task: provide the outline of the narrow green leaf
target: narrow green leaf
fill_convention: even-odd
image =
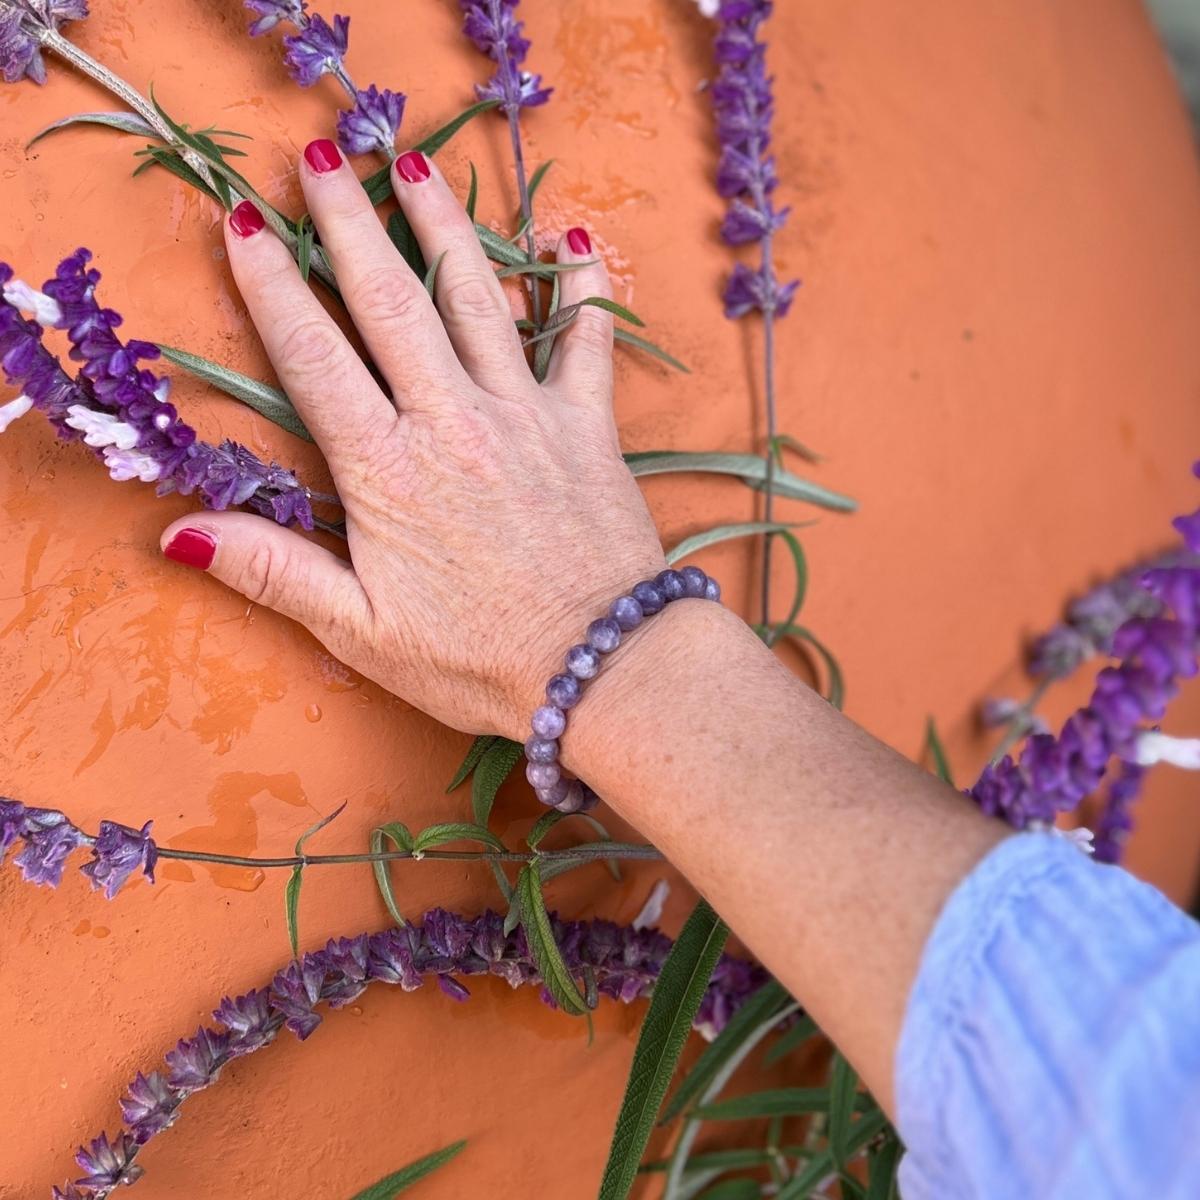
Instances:
[[[832,706],[840,710],[844,707],[845,695],[845,685],[843,673],[837,660],[824,644],[806,627],[794,625],[785,625],[776,628],[776,636],[792,638],[804,644],[810,645],[824,663],[828,676],[828,687],[826,698]]]
[[[394,822],[377,827],[370,835],[370,852],[379,853],[383,851],[385,839],[390,840],[396,850],[409,851],[413,850],[413,837],[405,824]],[[394,895],[389,863],[385,861],[377,861],[372,864],[376,881],[388,911],[397,925],[404,926],[408,923],[400,911]]]
[[[638,349],[661,361],[667,365],[683,373],[691,373],[690,368],[654,343],[631,332],[621,327],[616,327],[613,332],[615,341]]]
[[[446,790],[446,794],[452,793],[471,775],[480,760],[490,747],[497,741],[496,737],[489,735],[482,735],[474,739],[463,761],[456,772]]]
[[[824,456],[818,453],[799,441],[790,434],[778,434],[773,440],[772,449],[781,466],[783,462],[783,449],[789,449],[810,463],[816,464],[824,461]]]
[[[848,1147],[853,1116],[859,1095],[857,1088],[857,1074],[840,1052],[835,1052],[832,1068],[830,1091],[828,1128],[827,1134],[831,1154],[836,1168],[841,1172],[845,1171],[848,1160]]]
[[[417,834],[412,846],[414,857],[418,858],[426,851],[453,841],[471,840],[480,842],[497,851],[505,851],[503,843],[487,829],[479,825],[462,822],[433,824]]]
[[[772,1158],[771,1152],[764,1149],[744,1148],[710,1151],[690,1156],[686,1169],[688,1173],[709,1169],[727,1170],[750,1169],[767,1164]],[[639,1165],[638,1174],[668,1172],[673,1160],[668,1158],[649,1161]],[[803,1147],[780,1147],[787,1158],[803,1155]]]
[[[561,293],[560,276],[554,275],[548,315],[548,328],[543,331],[546,339],[540,340],[542,335],[530,340],[539,341],[534,357],[534,376],[538,383],[544,382],[548,374],[555,339],[558,332],[569,326],[578,310],[568,316],[560,312]]]
[[[708,1046],[679,1085],[664,1109],[658,1123],[664,1124],[672,1120],[701,1095],[729,1060],[756,1029],[791,1001],[787,991],[776,980],[770,980],[737,1010],[721,1032]]]
[[[348,802],[343,802],[339,807],[322,818],[303,833],[297,840],[294,851],[296,855],[303,855],[303,848],[308,839],[327,826],[343,812],[347,806]]]
[[[937,730],[934,719],[931,715],[927,721],[925,750],[932,760],[938,777],[950,785],[955,786],[945,749]]]
[[[766,1067],[772,1066],[819,1032],[815,1022],[807,1015],[802,1015],[796,1023],[785,1031],[768,1050],[764,1056],[763,1062]]]
[[[436,294],[436,280],[437,274],[446,252],[444,250],[434,261],[429,267],[424,278],[424,286],[431,299],[434,299]]]
[[[550,993],[560,1008],[571,1015],[585,1015],[588,1011],[586,1002],[562,957],[561,951],[554,939],[550,919],[545,907],[537,859],[520,870],[516,890],[521,910],[521,923],[528,941],[531,954]]]
[[[870,1151],[868,1155],[868,1185],[866,1193],[866,1200],[895,1200],[898,1194],[897,1187],[897,1171],[903,1147],[897,1137],[891,1136],[885,1140],[881,1146]]]
[[[600,1189],[599,1200],[626,1200],[672,1075],[729,931],[704,900],[695,907],[662,967],[640,1035]]]
[[[301,887],[303,867],[298,863],[293,869],[285,890],[285,916],[292,956],[296,960],[299,956],[298,907]]]
[[[465,210],[469,218],[474,224],[478,193],[478,181],[476,169],[472,161],[470,164],[470,184],[465,206]]]
[[[523,747],[518,743],[498,737],[482,756],[476,767],[472,781],[472,810],[476,824],[487,827],[497,791],[515,768],[523,753]]]
[[[559,274],[575,271],[592,264],[593,260],[587,262],[575,263],[559,263],[531,262],[527,261],[505,266],[497,272],[497,277],[501,279],[519,275],[534,274],[543,277],[553,277]]]
[[[527,192],[531,208],[535,197],[548,171],[554,163],[555,159],[549,159],[539,165],[533,173],[529,181]],[[521,215],[518,214],[518,221]]]
[[[163,358],[247,405],[282,428],[307,441],[313,440],[286,394],[281,390],[205,358],[175,347],[159,344]]]
[[[553,810],[549,810],[536,821],[526,840],[530,849],[535,849],[554,826],[569,816],[568,814]]]
[[[666,560],[671,566],[692,554],[707,547],[731,540],[772,532],[779,532],[812,524],[811,522],[799,523],[764,522],[747,522],[717,526],[686,538],[666,553]]]
[[[799,539],[789,530],[784,529],[778,534],[789,550],[793,559],[795,578],[795,586],[792,603],[784,622],[785,626],[793,625],[803,606],[806,597],[808,576],[806,559]]]
[[[488,227],[476,222],[475,227],[476,235],[489,259],[507,265],[529,264],[529,259],[525,251],[511,244],[500,235]]]
[[[308,282],[315,235],[315,227],[309,214],[305,213],[301,218],[298,227],[298,236],[297,259],[299,270],[302,280]]]
[[[357,1193],[351,1200],[391,1200],[419,1181],[455,1158],[467,1145],[466,1140],[461,1140],[414,1162]]]
[[[224,204],[222,197],[199,176],[196,172],[172,151],[151,148],[150,156],[153,161],[200,191],[219,204]],[[142,167],[133,174],[141,174]]]
[[[759,1200],[761,1193],[760,1184],[749,1178],[743,1177],[723,1180],[704,1190],[700,1195],[699,1200]]]
[[[158,140],[158,135],[150,125],[141,117],[133,113],[119,112],[84,112],[63,118],[52,123],[41,130],[26,143],[26,149],[53,133],[75,125],[84,124],[98,125],[116,129],[122,132]]]
[[[415,235],[407,219],[401,210],[397,210],[389,216],[387,223],[387,232],[390,239],[418,278],[424,279],[427,272],[427,266]]]
[[[698,1107],[694,1110],[695,1117],[712,1121],[744,1120],[780,1116],[789,1116],[828,1111],[831,1103],[831,1089],[826,1087],[771,1089],[718,1101]],[[867,1102],[864,1096],[862,1102],[865,1107]]]
[[[813,1157],[806,1167],[798,1173],[776,1193],[775,1200],[808,1200],[813,1189],[835,1171],[831,1153],[826,1151]],[[852,1157],[864,1148],[888,1126],[887,1117],[877,1108],[871,1108],[861,1119],[854,1123],[847,1147],[847,1155]]]
[[[756,455],[719,452],[649,451],[627,454],[624,459],[635,476],[680,472],[717,473],[740,477],[747,485],[756,487],[765,481],[766,471],[764,460]],[[784,470],[774,471],[773,490],[775,495],[806,501],[837,511],[853,512],[858,506],[853,499],[812,483]]]
[[[607,311],[638,327],[644,327],[645,322],[630,310],[610,299],[596,296],[589,296],[578,302],[582,305],[596,307]]]

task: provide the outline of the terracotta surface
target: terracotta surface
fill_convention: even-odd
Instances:
[[[807,618],[842,658],[853,716],[910,754],[918,752],[926,713],[938,715],[964,780],[983,760],[968,714],[976,698],[1017,681],[1020,638],[1050,623],[1068,593],[1165,542],[1168,519],[1198,495],[1187,468],[1200,451],[1200,192],[1185,117],[1148,23],[1133,0],[1050,6],[1031,0],[790,2],[773,22],[783,194],[796,208],[781,257],[806,283],[779,346],[784,427],[829,456],[818,477],[860,497],[859,516],[825,517],[805,535],[814,574]],[[415,827],[465,813],[466,799],[441,793],[467,743],[347,672],[293,625],[160,558],[157,532],[188,505],[115,484],[31,417],[2,438],[0,792],[64,809],[85,823],[153,819],[170,845],[277,854],[343,799],[350,808],[320,839],[327,851],[361,849],[371,826],[398,817]],[[370,992],[301,1046],[290,1038],[227,1071],[144,1156],[143,1200],[295,1193],[338,1200],[416,1156],[465,1135],[469,1152],[421,1189],[421,1197],[592,1196],[628,1065],[637,1013],[605,1005],[590,1048],[582,1026],[486,981],[464,1007],[430,992]],[[535,66],[560,90],[528,123],[529,157],[558,160],[541,196],[543,238],[584,222],[653,334],[696,368],[686,379],[622,354],[617,407],[628,448],[748,449],[760,435],[747,382],[756,326],[723,321],[716,296],[728,259],[715,240],[714,152],[706,97],[707,27],[684,0],[525,0]],[[287,956],[281,877],[164,864],[158,887],[138,883],[109,905],[74,871],[59,892],[38,891],[0,870],[0,1198],[22,1200],[67,1177],[75,1143],[117,1123],[122,1085],[202,1020],[222,993],[261,984]],[[94,88],[54,66],[50,86],[0,88],[0,255],[37,280],[78,243],[92,246],[131,334],[173,342],[259,373],[266,368],[223,264],[217,214],[163,172],[130,180],[132,142],[105,131],[72,131],[23,154],[24,138],[55,117],[112,105]],[[250,42],[235,0],[99,0],[79,40],[194,124],[214,121],[256,134],[249,168],[270,196],[298,211],[290,164],[308,138],[329,130],[333,85],[301,94],[287,82],[273,41]],[[352,3],[355,75],[407,90],[414,139],[459,110],[486,65],[460,40],[455,3]],[[1195,874],[1200,824],[1192,780],[1163,772],[1153,783],[1132,861],[1184,898]],[[386,923],[369,870],[310,871],[301,906],[304,944]],[[753,496],[735,483],[655,479],[646,488],[667,540],[753,513]],[[229,434],[322,478],[316,455],[233,403],[181,381],[177,397],[207,435]],[[469,158],[480,168],[482,219],[503,223],[514,207],[501,122],[486,120],[452,143],[440,160],[464,189]],[[397,875],[403,905],[476,911],[494,898],[484,870],[412,864]],[[615,891],[599,868],[554,886],[564,912],[632,918],[659,870],[637,870]],[[704,557],[736,605],[751,603],[754,552],[738,545]],[[522,788],[499,806],[500,831],[518,838],[535,814]],[[1193,689],[1172,720],[1181,732],[1200,728],[1200,694]],[[674,928],[690,899],[677,887],[665,923]]]

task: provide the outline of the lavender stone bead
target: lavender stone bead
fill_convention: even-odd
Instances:
[[[719,583],[710,577],[707,580],[704,594],[704,598],[711,601],[719,601],[721,598],[721,589]]]
[[[558,741],[551,739],[532,737],[526,741],[524,748],[525,756],[530,763],[546,764],[556,762],[559,751]]]
[[[526,769],[526,776],[529,782],[535,789],[542,790],[553,788],[561,779],[561,770],[555,763],[541,763],[529,762]]]
[[[544,705],[535,710],[531,720],[531,725],[533,732],[537,737],[547,739],[558,739],[566,728],[566,718],[562,709],[553,705]]]
[[[684,595],[689,598],[704,598],[708,577],[700,568],[692,566],[686,566],[680,572],[684,588]]]
[[[580,811],[586,812],[595,808],[599,801],[599,797],[597,793],[585,783],[581,781],[582,797],[582,803]]]
[[[622,595],[612,602],[609,615],[617,624],[622,632],[628,632],[641,624],[644,615],[642,606],[633,595]]]
[[[602,654],[614,651],[620,643],[621,637],[621,630],[616,621],[611,618],[605,617],[593,621],[588,627],[586,635],[588,644],[594,649]]]
[[[550,704],[565,710],[570,708],[577,704],[581,696],[582,692],[579,680],[571,674],[557,674],[550,679],[546,688],[546,697]]]
[[[581,680],[593,678],[598,672],[600,665],[600,654],[589,645],[579,644],[570,648],[565,656],[565,665],[568,673]]]
[[[663,593],[668,603],[683,598],[685,594],[685,586],[681,573],[672,569],[667,569],[657,575],[655,579],[655,583]]]
[[[635,585],[631,592],[633,598],[637,600],[641,607],[645,616],[655,615],[665,607],[667,599],[662,589],[653,580],[645,580]]]
[[[561,778],[549,788],[534,789],[538,799],[542,804],[553,807],[562,801],[568,795],[568,782]]]
[[[583,810],[585,802],[583,785],[577,780],[572,779],[567,785],[567,789],[562,798],[553,805],[557,810],[566,814],[578,812]]]

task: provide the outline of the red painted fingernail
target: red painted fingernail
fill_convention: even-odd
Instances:
[[[586,230],[580,227],[576,227],[569,230],[567,234],[567,241],[570,249],[577,254],[590,254],[592,249],[590,239]]]
[[[205,570],[210,566],[214,558],[217,546],[215,538],[205,531],[194,529],[184,529],[175,534],[164,550],[166,557],[194,568]]]
[[[404,181],[410,183],[419,183],[429,178],[430,174],[429,165],[424,155],[418,151],[410,151],[400,155],[396,161],[397,172]]]
[[[265,226],[265,219],[253,203],[247,199],[237,205],[230,216],[229,221],[235,233],[241,238],[248,238],[262,230]]]
[[[335,143],[328,139],[318,139],[309,143],[304,152],[304,157],[315,174],[322,174],[335,170],[341,166],[343,159]]]

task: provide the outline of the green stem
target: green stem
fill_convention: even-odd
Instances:
[[[263,869],[370,863],[403,860],[476,861],[497,863],[506,862],[581,863],[615,858],[641,860],[661,860],[662,854],[652,846],[597,843],[599,851],[593,851],[590,846],[543,852],[489,851],[384,851],[373,853],[322,855],[300,855],[262,858],[158,847],[159,858]]]

